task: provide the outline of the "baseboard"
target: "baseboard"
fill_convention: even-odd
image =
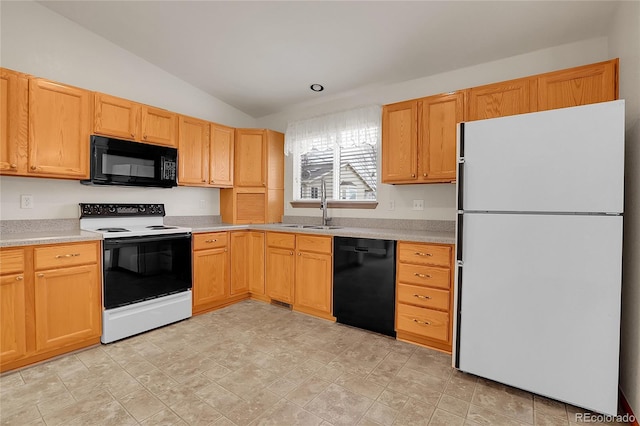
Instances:
[[[626,399],[624,394],[621,389],[619,392],[620,402],[620,404],[624,410],[625,414],[628,414],[633,417],[634,421],[629,424],[632,426],[640,426],[638,422],[638,418],[633,412],[630,405]]]

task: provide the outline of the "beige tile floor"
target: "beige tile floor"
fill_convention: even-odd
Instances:
[[[0,418],[3,425],[302,425],[523,425],[569,425],[582,410],[452,370],[450,356],[364,331],[318,319],[259,302],[246,301],[229,307],[118,342],[93,348],[4,375],[0,379]]]

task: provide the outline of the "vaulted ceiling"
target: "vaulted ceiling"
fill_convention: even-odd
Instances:
[[[367,86],[400,82],[570,42],[605,35],[618,2],[614,1],[189,1],[42,1],[41,4],[187,82],[256,118],[271,114],[311,99],[359,89]],[[324,92],[312,92],[308,87],[314,82],[325,86]]]

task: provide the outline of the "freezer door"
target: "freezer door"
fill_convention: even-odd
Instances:
[[[468,211],[573,212],[592,212],[619,213],[623,211],[624,145],[624,100],[611,102],[463,123],[464,172],[462,182],[463,197],[458,208]]]
[[[457,283],[459,318],[457,341],[458,368],[463,371],[598,412],[615,415],[617,410],[621,280],[622,217],[549,215],[465,214],[462,241],[462,255],[461,280]]]

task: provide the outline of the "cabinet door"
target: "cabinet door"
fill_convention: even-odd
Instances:
[[[265,167],[266,147],[264,131],[260,130],[246,129],[237,129],[235,137],[235,186],[246,187],[264,187],[266,184],[266,172]]]
[[[388,105],[383,107],[382,128],[382,182],[389,183],[408,181],[413,181],[417,179],[417,117],[418,105],[417,101],[409,101]]]
[[[89,338],[101,336],[101,297],[98,265],[85,265],[74,267],[49,270],[36,273],[35,284],[35,312],[36,334],[36,349],[39,351],[57,348]]]
[[[226,247],[209,250],[195,251],[193,254],[193,309],[195,313],[206,309],[209,304],[226,299],[229,295],[229,264],[228,249]]]
[[[19,274],[0,276],[0,322],[1,326],[0,335],[0,363],[4,363],[24,356],[26,352],[26,338],[25,319],[26,315],[25,306],[25,285],[24,274]]]
[[[265,295],[265,235],[263,232],[251,231],[249,234],[249,253],[248,258],[249,262],[247,266],[249,282],[249,289],[251,293],[262,295]]]
[[[177,146],[176,140],[177,136],[177,114],[166,110],[143,105],[142,108],[142,141],[152,143],[175,147]]]
[[[467,112],[465,121],[470,121],[493,118],[532,112],[536,111],[536,82],[534,78],[525,78],[490,84],[469,89],[467,97]]]
[[[101,93],[95,93],[94,98],[94,133],[103,135],[126,139],[135,139],[139,137],[140,125],[141,106],[135,102]]]
[[[332,259],[330,254],[322,254],[297,251],[296,260],[295,301],[296,305],[309,308],[331,314],[331,305],[332,295],[331,291],[332,279]]]
[[[442,181],[456,180],[456,170],[457,166],[456,155],[457,137],[456,139],[457,123],[464,120],[464,92],[452,93],[454,94],[438,95],[422,99],[420,143],[418,147],[419,157],[419,172],[421,180]]]
[[[202,186],[207,186],[209,177],[209,144],[210,126],[208,122],[184,116],[180,116],[179,121],[179,185]]]
[[[230,237],[231,263],[230,295],[235,295],[249,292],[249,283],[250,253],[250,235],[249,231],[240,231],[238,232],[231,232]]]
[[[235,130],[232,128],[215,124],[211,124],[211,142],[209,183],[214,186],[219,187],[233,187],[234,163],[234,150]]]
[[[295,263],[294,252],[293,250],[270,247],[266,248],[266,293],[268,297],[282,302],[289,303],[293,303],[293,292],[295,276],[294,274]]]
[[[541,75],[538,78],[538,104],[539,110],[546,110],[583,105],[614,100],[618,98],[618,59],[564,70]]]
[[[29,83],[29,162],[28,173],[36,175],[79,179],[88,178],[89,164],[89,141],[91,122],[91,95],[88,91],[39,78],[30,78]]]
[[[22,74],[6,69],[0,69],[0,97],[1,101],[0,108],[0,173],[4,174],[23,175],[27,172],[28,113],[28,79]]]

